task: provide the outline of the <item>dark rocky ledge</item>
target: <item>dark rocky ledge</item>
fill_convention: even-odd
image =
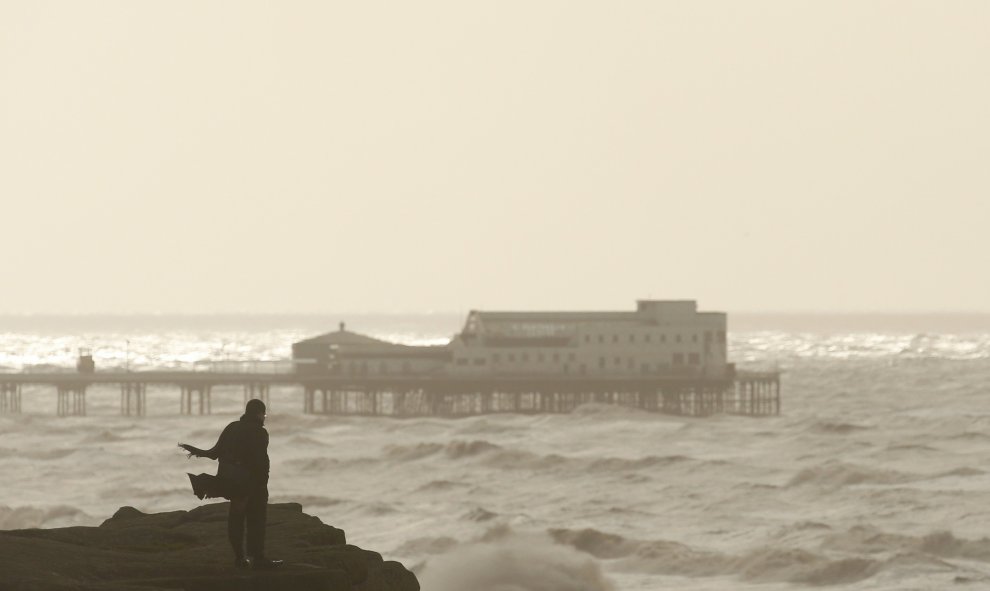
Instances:
[[[286,560],[280,570],[255,572],[236,570],[226,536],[227,503],[216,503],[186,511],[146,514],[126,506],[98,527],[78,527],[0,531],[0,591],[150,591],[156,589],[202,591],[419,591],[418,579],[399,562],[386,561],[377,553],[346,544],[344,531],[322,523],[318,518],[304,514],[299,503],[269,504],[266,548],[272,557]]]

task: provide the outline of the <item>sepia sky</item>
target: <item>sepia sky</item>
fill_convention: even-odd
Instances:
[[[0,247],[4,261],[0,313],[455,311],[470,309],[628,309],[636,298],[692,298],[708,309],[736,311],[990,311],[990,1],[648,1],[179,2],[0,0]]]

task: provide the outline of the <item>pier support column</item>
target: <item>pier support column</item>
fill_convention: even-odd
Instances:
[[[121,383],[121,415],[128,416],[134,415],[139,416],[145,416],[146,412],[146,383]]]
[[[316,402],[319,394],[322,399],[322,407],[319,412],[328,413],[327,402],[328,391],[325,387],[306,385],[304,388],[303,414],[317,414]]]
[[[58,416],[86,416],[86,386],[79,384],[57,385],[57,412]]]
[[[199,385],[188,385],[180,386],[180,414],[193,414],[193,394],[198,394],[198,414],[211,414],[211,386],[207,384],[201,384]]]
[[[270,385],[266,383],[249,382],[244,385],[244,401],[245,406],[250,399],[259,399],[265,404],[266,408],[270,408]]]
[[[21,411],[21,388],[20,384],[8,383],[0,383],[0,414],[19,414]]]
[[[244,401],[245,405],[250,399],[259,399],[266,405],[266,409],[270,407],[270,385],[266,383],[248,383],[244,385]]]

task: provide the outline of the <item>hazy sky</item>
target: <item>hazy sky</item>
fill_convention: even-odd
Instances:
[[[0,312],[303,312],[561,308],[626,309],[637,298],[693,298],[710,310],[990,311],[990,1],[568,1],[416,2],[180,2],[0,0],[0,246],[4,257]]]

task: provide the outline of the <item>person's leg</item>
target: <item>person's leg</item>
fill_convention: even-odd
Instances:
[[[240,566],[244,560],[244,533],[246,512],[249,500],[249,497],[233,497],[230,502],[228,518],[228,538],[235,555],[235,564]]]
[[[254,489],[248,498],[246,511],[247,533],[247,550],[253,562],[258,563],[264,559],[265,532],[268,496],[267,486],[261,485]]]

